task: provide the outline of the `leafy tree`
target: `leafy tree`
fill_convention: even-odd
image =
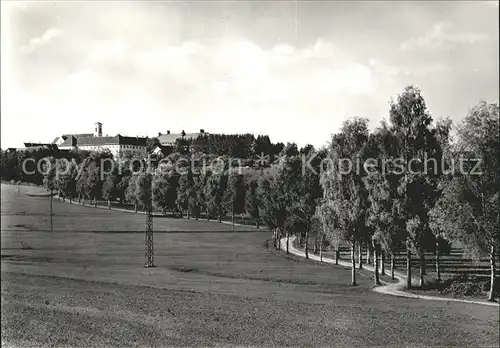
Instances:
[[[90,163],[86,169],[86,180],[84,188],[85,193],[87,197],[95,201],[101,196],[102,188],[102,183],[100,179],[100,169],[98,165],[94,162],[90,162]]]
[[[367,225],[370,226],[369,235],[373,250],[378,253],[379,247],[384,252],[391,256],[391,276],[394,280],[394,253],[406,237],[402,232],[405,227],[401,214],[397,210],[398,191],[397,190],[399,175],[395,175],[393,171],[385,165],[388,160],[393,160],[397,153],[396,141],[392,133],[384,121],[380,127],[370,136],[365,154],[367,158],[373,159],[375,163],[373,167],[367,169],[366,175],[364,179],[364,183],[367,190],[370,204],[367,213]],[[374,277],[376,284],[379,284],[378,275],[378,264],[376,256],[375,258]]]
[[[177,138],[174,147],[174,152],[181,153],[179,154],[185,155],[189,153],[191,145],[191,139],[179,138]]]
[[[356,241],[361,240],[365,229],[365,215],[368,205],[367,193],[363,181],[363,171],[359,171],[354,168],[354,164],[363,156],[368,139],[367,119],[355,118],[345,122],[340,133],[333,136],[331,144],[328,150],[332,160],[332,167],[322,173],[321,183],[323,187],[325,204],[335,213],[335,220],[341,229],[335,230],[342,234],[337,238],[347,241],[351,244],[352,272],[351,284],[356,286],[355,255]]]
[[[272,239],[274,247],[278,249],[277,228],[278,222],[276,221],[274,211],[276,207],[274,203],[274,196],[272,191],[271,184],[272,178],[269,176],[262,176],[259,181],[259,190],[261,193],[261,215],[263,222],[267,225],[269,229],[272,233]]]
[[[420,283],[423,284],[424,264],[424,253],[429,244],[433,244],[433,237],[429,225],[429,211],[438,195],[437,185],[439,176],[436,165],[426,160],[428,158],[435,158],[439,159],[440,147],[431,127],[432,119],[420,90],[416,87],[407,86],[396,102],[391,101],[390,112],[391,129],[398,144],[398,154],[404,165],[404,169],[398,181],[398,189],[399,197],[396,201],[398,205],[397,209],[402,215],[406,225],[407,240],[406,244],[407,254],[407,287],[411,287],[411,254],[412,248],[420,257]],[[416,163],[420,165],[416,170],[410,165]],[[430,165],[422,167],[425,162]]]
[[[116,198],[121,202],[125,201],[127,197],[127,194],[130,178],[131,180],[130,176],[122,176],[116,185],[117,189],[117,196]]]
[[[452,177],[452,171],[450,171],[452,164],[449,160],[452,160],[452,153],[450,143],[451,137],[450,137],[452,122],[450,119],[441,119],[436,124],[433,130],[434,136],[440,147],[442,156],[440,170],[441,178],[440,176],[437,191],[437,195],[439,199],[442,195],[442,192],[447,183]],[[445,234],[440,225],[435,218],[440,218],[436,214],[439,208],[429,211],[430,220],[429,221],[429,225],[435,240],[435,253],[437,281],[441,282],[440,261],[440,254],[442,250],[446,250],[450,243],[445,238]]]
[[[137,174],[133,174],[129,179],[127,183],[126,188],[125,196],[127,201],[134,204],[137,210],[137,206],[138,200],[136,196],[136,187],[138,176]]]
[[[499,246],[498,237],[499,225],[500,149],[500,143],[498,135],[500,133],[498,104],[489,104],[482,101],[471,110],[458,129],[457,151],[462,155],[464,160],[471,160],[471,162],[463,164],[460,171],[455,171],[453,178],[444,184],[444,189],[441,197],[432,212],[433,222],[443,231],[447,238],[458,240],[467,247],[467,252],[477,258],[488,255],[491,267],[489,300],[493,300],[495,296],[495,262]],[[477,164],[480,168],[474,168]]]
[[[155,207],[160,209],[164,212],[168,210],[175,211],[177,210],[177,197],[178,184],[179,176],[174,173],[167,173],[169,174],[156,175],[153,180],[153,202]]]
[[[296,143],[292,143],[288,142],[286,146],[283,147],[279,154],[281,158],[282,157],[285,156],[289,158],[292,157],[299,155],[299,151],[297,146]]]
[[[150,201],[151,197],[152,180],[152,176],[144,173],[140,173],[135,175],[134,174],[135,180],[133,187],[135,189],[134,194],[135,201],[142,206],[144,211],[145,211]]]
[[[187,172],[180,175],[176,202],[178,209],[182,212],[187,211],[187,217],[189,220],[190,214],[191,202],[194,198],[194,182],[193,175],[192,171],[188,168]]]
[[[252,153],[253,157],[261,156],[263,153],[263,155],[272,156],[274,153],[273,145],[270,140],[269,136],[265,135],[258,135],[254,142],[253,146],[252,147]],[[263,165],[266,163],[260,163]]]
[[[150,137],[146,138],[146,144],[147,152],[150,153],[155,147],[160,145],[159,139],[157,137],[149,138]]]
[[[232,212],[232,221],[234,225],[234,214],[241,214],[245,212],[245,179],[243,175],[232,172],[228,177],[226,191],[225,189],[223,200],[227,210]]]
[[[207,221],[215,214],[215,210],[212,204],[212,194],[214,189],[213,187],[213,183],[211,179],[212,173],[210,170],[205,170],[200,176],[198,183],[202,188],[203,193],[200,193],[200,196],[203,196],[203,199],[205,207],[206,217]]]
[[[342,241],[339,237],[343,232],[335,230],[338,229],[338,224],[335,219],[335,212],[330,205],[327,200],[322,200],[318,206],[317,214],[320,219],[323,229],[324,233],[324,237],[330,246],[335,248],[335,264],[339,265],[338,264],[340,253],[339,246]]]
[[[259,228],[260,220],[261,193],[259,190],[258,180],[254,179],[249,182],[247,186],[247,190],[245,196],[245,208],[246,210],[254,220],[257,228]]]
[[[282,152],[285,147],[285,145],[281,142],[277,142],[279,143],[274,144],[272,152],[272,156],[274,157],[279,156],[281,152]]]
[[[317,213],[317,208],[323,193],[320,183],[321,162],[326,156],[326,151],[322,151],[316,152],[312,146],[306,146],[302,152],[303,159],[297,155],[294,160],[295,166],[294,174],[288,176],[288,189],[290,193],[294,194],[294,197],[290,197],[291,203],[289,211],[298,217],[302,222],[303,226],[301,238],[305,243],[305,250],[306,258],[308,258],[308,249],[309,233],[312,227],[314,218]]]
[[[62,197],[71,199],[77,196],[76,184],[77,180],[78,172],[78,168],[75,162],[71,162],[67,161],[59,160],[57,164],[60,175],[57,179],[57,186]]]
[[[289,205],[287,198],[287,193],[283,184],[279,178],[276,170],[269,172],[259,180],[259,190],[261,193],[261,215],[264,222],[273,233],[273,237],[274,245],[277,249],[281,249],[280,241],[284,228],[285,222],[287,215],[287,209]]]
[[[226,191],[228,177],[227,172],[227,167],[223,170],[217,170],[216,172],[212,172],[207,181],[206,190],[207,203],[209,208],[209,210],[212,214],[216,214],[220,223],[222,221],[222,217],[226,215],[227,208],[223,200],[225,189]]]
[[[76,187],[79,203],[82,198],[84,204],[85,200],[85,187],[87,179],[88,173],[84,170],[82,171],[76,183]]]
[[[47,190],[51,191],[57,188],[56,181],[56,160],[54,157],[50,157],[44,162],[42,170],[45,174],[44,175],[43,182],[44,186]]]
[[[116,200],[118,196],[118,190],[117,183],[118,185],[118,180],[117,176],[113,174],[108,174],[110,175],[107,175],[103,183],[102,188],[102,197],[107,200],[108,200],[108,206],[110,206],[110,201],[112,200]]]
[[[191,198],[189,202],[189,208],[193,216],[197,219],[200,217],[202,211],[205,211],[207,213],[205,192],[204,188],[206,183],[206,177],[204,174],[200,174],[193,177],[193,186]],[[209,218],[208,213],[206,216],[207,220]]]

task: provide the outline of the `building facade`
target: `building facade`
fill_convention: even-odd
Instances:
[[[115,136],[102,136],[102,124],[99,122],[95,122],[94,133],[74,134],[65,134],[55,139],[52,143],[62,150],[70,150],[75,149],[91,151],[110,151],[114,158],[129,156],[145,158],[147,157],[147,153],[146,138],[142,137],[132,137],[122,136],[119,134]]]
[[[180,133],[172,133],[168,130],[166,134],[163,134],[159,133],[158,136],[159,143],[163,146],[168,146],[172,147],[175,146],[177,138],[178,139],[185,139],[187,140],[192,139],[196,139],[198,136],[207,134],[209,134],[204,131],[204,129],[200,129],[200,133],[186,133],[183,131]]]

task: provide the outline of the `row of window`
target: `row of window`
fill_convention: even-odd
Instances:
[[[85,146],[80,146],[80,148],[88,150],[97,150],[103,148],[107,148],[111,150],[118,150],[125,149],[132,150],[145,151],[147,147],[142,146],[124,145],[111,145],[93,146],[89,146],[83,145]]]
[[[120,147],[122,148],[139,149],[143,149],[146,147],[144,146],[125,145],[107,145],[93,146],[83,145],[79,147],[86,148],[90,148],[95,149],[103,147],[112,148],[116,148]]]

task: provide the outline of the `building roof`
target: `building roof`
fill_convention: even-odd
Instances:
[[[63,139],[65,139],[63,143],[59,144],[60,147],[76,146],[77,144],[77,138],[72,135],[68,135],[70,136],[62,136]]]
[[[156,145],[151,151],[151,153],[154,153],[158,151],[156,150],[159,150],[163,156],[167,156],[173,152],[173,150],[171,146]]]
[[[92,146],[113,145],[119,145],[118,140],[114,137],[104,136],[106,137],[83,137],[76,139],[77,141],[77,145],[80,146]]]
[[[157,137],[161,145],[162,144],[171,144],[176,142],[176,140],[182,138],[182,134],[180,133],[170,133],[168,134],[163,134]],[[198,133],[186,133],[184,137],[184,139],[194,139],[203,134],[209,134],[205,132],[201,133],[202,132]]]
[[[56,144],[60,138],[62,138],[66,141],[67,139],[71,137],[76,139],[81,138],[89,137],[93,137],[95,135],[92,133],[83,133],[79,134],[64,134],[60,136],[55,138],[52,142],[52,144]]]
[[[103,137],[85,136],[78,137],[78,138],[73,135],[69,135],[63,143],[59,145],[60,147],[71,146],[92,146],[115,145],[125,145],[142,146],[146,146],[146,138],[138,137],[130,137],[122,136],[118,134],[118,135],[112,137],[108,136]]]
[[[43,143],[33,143],[27,142],[29,143],[24,143],[24,144],[26,148],[37,147],[43,147],[51,149],[58,149],[57,145],[53,144]]]
[[[78,134],[63,134],[62,137],[68,136],[72,136],[76,138],[90,137],[94,137],[94,134],[92,133],[82,133]]]
[[[119,144],[129,145],[142,146],[146,146],[147,142],[147,138],[145,137],[130,137],[122,136],[118,134],[117,136]]]
[[[97,137],[90,133],[84,133],[80,134],[65,134],[61,136],[54,139],[52,144],[56,144],[61,137],[64,141],[58,146],[62,147],[85,146],[92,146],[115,145],[125,145],[142,146],[146,146],[146,138],[142,137],[132,137],[122,136],[119,134],[115,136],[111,136]]]

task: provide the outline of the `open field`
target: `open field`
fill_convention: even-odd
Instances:
[[[212,222],[164,218],[155,218],[155,260],[157,268],[143,269],[145,216],[54,202],[54,232],[49,232],[48,197],[26,197],[27,191],[38,188],[23,188],[19,197],[15,187],[2,185],[1,231],[2,285],[2,342],[8,346],[185,346],[235,345],[274,346],[278,345],[351,346],[425,345],[456,346],[495,346],[499,345],[498,308],[458,303],[436,302],[400,298],[374,293],[369,272],[358,274],[359,287],[349,287],[350,269],[320,264],[283,255],[265,247],[269,232],[248,227],[237,227],[234,233],[231,226]]]

